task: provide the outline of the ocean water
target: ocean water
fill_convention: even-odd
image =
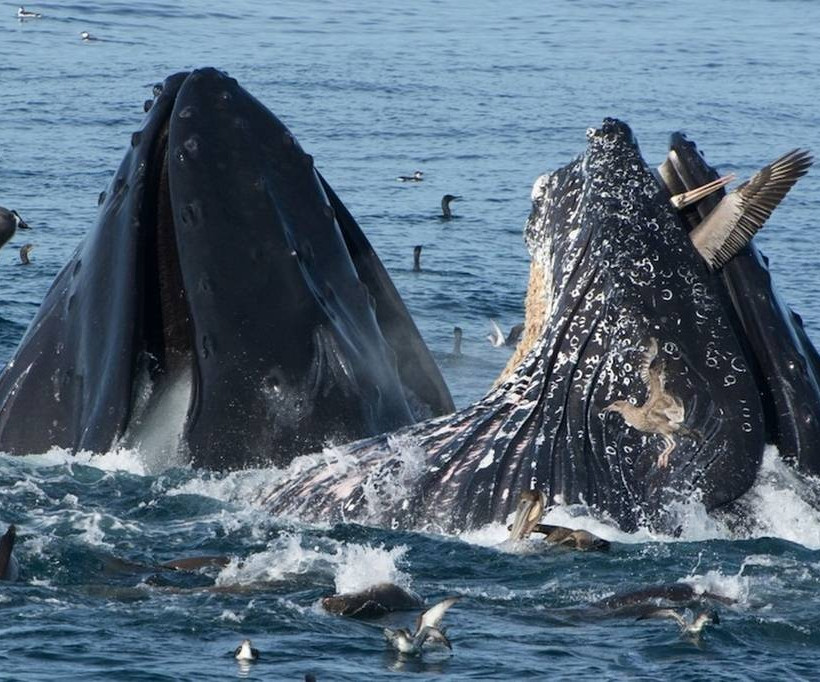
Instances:
[[[583,151],[585,129],[612,115],[630,122],[648,161],[661,162],[670,131],[684,129],[720,170],[746,176],[787,150],[801,145],[820,153],[820,119],[815,100],[820,78],[820,5],[811,1],[631,2],[470,3],[242,2],[41,3],[39,20],[18,22],[14,5],[0,7],[0,204],[18,209],[33,228],[0,251],[0,363],[7,363],[53,278],[96,218],[96,201],[128,146],[153,83],[178,70],[210,65],[225,69],[287,124],[364,229],[396,283],[461,407],[482,396],[511,352],[486,343],[491,317],[507,328],[522,320],[528,261],[521,234],[533,180]],[[0,585],[0,680],[299,679],[309,671],[321,679],[603,678],[608,679],[816,679],[820,670],[820,514],[803,501],[814,485],[796,477],[768,450],[758,483],[745,500],[760,522],[742,531],[708,517],[694,504],[682,538],[624,533],[581,516],[571,520],[615,542],[606,556],[503,546],[503,523],[455,538],[354,526],[306,526],[271,517],[254,500],[276,471],[257,470],[221,475],[187,469],[160,470],[148,453],[125,451],[74,457],[58,451],[15,458],[0,455],[0,526],[17,523],[21,582]],[[386,647],[378,624],[344,620],[321,612],[320,596],[382,581],[398,581],[431,601],[452,594],[464,597],[446,616],[454,651],[405,660]],[[813,171],[799,183],[756,240],[769,257],[779,292],[802,316],[811,339],[820,344],[819,274],[820,173]],[[673,623],[613,617],[589,605],[618,591],[680,580],[734,601],[720,609],[721,623],[696,643],[680,638]],[[229,566],[186,575],[157,571],[158,562],[201,554],[226,554]],[[246,636],[263,652],[259,663],[240,667],[229,653]],[[438,220],[440,197],[447,192],[463,196],[450,223]],[[30,267],[17,266],[17,249],[25,240],[35,244]],[[453,325],[464,328],[463,358],[451,357]],[[412,273],[413,245],[423,244],[422,273]],[[395,177],[423,169],[423,183],[397,183]],[[584,510],[552,512],[559,523]],[[412,623],[413,614],[397,614],[392,623]],[[88,31],[99,39],[82,43],[79,31]]]

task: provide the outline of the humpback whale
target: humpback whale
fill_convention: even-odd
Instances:
[[[434,361],[385,270],[360,228],[285,125],[225,73],[209,68],[171,76],[154,91],[156,98],[101,199],[97,222],[52,285],[13,358],[0,376],[0,451],[23,455],[59,446],[73,450],[108,451],[115,443],[141,445],[159,425],[173,431],[161,449],[181,450],[197,467],[233,468],[255,463],[285,465],[296,455],[318,450],[326,444],[370,436],[453,410],[452,399]]]
[[[683,159],[680,174],[704,174],[673,189],[657,179],[644,161],[629,126],[615,119],[605,119],[600,128],[587,130],[587,148],[581,156],[535,182],[524,236],[532,258],[524,334],[506,370],[485,397],[461,411],[303,460],[262,495],[262,501],[276,514],[451,532],[505,519],[515,506],[521,489],[542,490],[550,503],[583,504],[628,531],[643,526],[667,532],[680,530],[679,504],[695,498],[709,511],[726,509],[753,485],[767,438],[808,472],[815,466],[817,435],[810,441],[820,404],[816,388],[818,357],[796,317],[775,304],[766,270],[747,271],[736,277],[726,273],[743,253],[730,259],[723,270],[708,262],[689,234],[721,199],[716,194],[678,211],[669,198],[717,177],[699,158]],[[757,322],[780,318],[779,338]],[[327,467],[334,456],[347,467]],[[675,136],[674,149],[686,141]]]

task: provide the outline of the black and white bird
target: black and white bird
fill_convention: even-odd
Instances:
[[[423,172],[419,170],[415,170],[412,176],[401,175],[397,177],[397,180],[403,182],[418,182],[423,181]]]
[[[442,216],[443,220],[449,220],[453,217],[450,205],[451,202],[460,200],[462,198],[460,196],[449,194],[445,194],[442,198],[441,202]]]
[[[442,619],[447,610],[461,598],[459,597],[449,597],[422,613],[416,620],[415,630],[412,634],[408,629],[404,628],[395,629],[385,628],[383,632],[386,640],[400,653],[415,655],[421,655],[422,647],[428,642],[433,642],[441,644],[452,650],[452,646],[443,629],[440,625]]]
[[[29,225],[22,220],[16,210],[10,210],[0,206],[0,248],[15,235],[17,229],[29,229]]]
[[[716,611],[712,610],[708,610],[700,613],[696,616],[692,615],[688,618],[673,609],[667,608],[658,608],[643,614],[636,619],[639,620],[654,618],[664,618],[674,620],[679,626],[682,635],[693,636],[698,637],[707,625],[716,625],[720,623],[719,617]]]
[[[258,649],[252,647],[252,641],[249,639],[244,639],[234,651],[234,657],[239,661],[254,661],[258,659],[260,655]]]
[[[496,322],[492,319],[489,320],[492,326],[492,332],[486,337],[493,347],[510,346],[515,346],[518,342],[525,326],[521,323],[514,325],[506,336]]]
[[[711,270],[719,269],[741,250],[763,226],[772,213],[799,178],[806,174],[814,159],[807,150],[794,149],[763,168],[748,180],[724,196],[720,202],[690,233],[691,241]],[[724,176],[701,187],[673,196],[670,201],[679,210],[696,202],[727,184],[735,176]]]
[[[41,18],[42,14],[35,12],[26,10],[23,6],[19,6],[17,13],[17,17],[20,19],[34,19]]]
[[[89,42],[96,41],[99,39],[97,38],[86,31],[82,31],[80,34],[81,40],[85,42]]]

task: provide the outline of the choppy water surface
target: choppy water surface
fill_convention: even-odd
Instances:
[[[95,219],[96,199],[121,159],[153,83],[178,70],[211,64],[226,70],[287,123],[370,237],[433,351],[460,406],[480,397],[506,361],[509,351],[490,347],[485,338],[492,317],[507,328],[522,318],[528,259],[521,238],[532,180],[583,150],[585,128],[612,114],[630,122],[649,161],[661,161],[669,131],[684,128],[718,167],[744,177],[793,146],[820,149],[820,117],[814,100],[820,71],[820,5],[810,2],[662,2],[440,3],[423,0],[384,8],[367,3],[41,3],[44,19],[19,23],[13,6],[1,8],[0,204],[17,208],[35,229],[22,237],[35,244],[32,267],[16,266],[20,236],[0,253],[0,362],[7,362],[52,279]],[[820,516],[804,503],[805,487],[769,453],[748,504],[761,520],[759,527],[732,530],[694,509],[681,539],[622,534],[588,519],[574,520],[616,542],[609,556],[503,549],[503,524],[458,537],[435,537],[351,526],[307,527],[271,517],[254,502],[276,471],[249,471],[222,476],[185,469],[156,470],[148,453],[127,451],[77,459],[58,451],[21,458],[0,457],[0,526],[17,523],[23,581],[0,587],[0,679],[162,679],[299,679],[307,671],[322,679],[394,678],[398,674],[447,679],[524,677],[736,679],[817,677],[820,646]],[[386,648],[378,627],[328,616],[316,606],[321,595],[388,579],[405,584],[430,600],[454,593],[465,597],[447,616],[455,652],[405,661]],[[818,220],[820,213],[820,173],[803,179],[759,237],[782,294],[804,318],[809,335],[820,343]],[[679,638],[673,623],[610,618],[586,607],[615,591],[679,579],[735,600],[698,645]],[[230,565],[195,575],[167,574],[151,568],[164,560],[200,554],[228,554]],[[264,659],[247,669],[239,668],[229,653],[243,637],[251,637]],[[439,199],[446,191],[464,196],[449,224],[437,220]],[[465,328],[464,358],[451,357],[452,327]],[[402,185],[395,176],[422,168],[425,182]],[[421,274],[411,272],[414,244],[424,244]],[[84,29],[100,40],[82,43]]]

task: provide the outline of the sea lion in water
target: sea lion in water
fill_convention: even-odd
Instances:
[[[420,597],[392,583],[381,583],[354,593],[336,594],[322,598],[322,607],[327,611],[334,614],[356,618],[377,618],[393,611],[408,610],[419,608],[423,603]]]

